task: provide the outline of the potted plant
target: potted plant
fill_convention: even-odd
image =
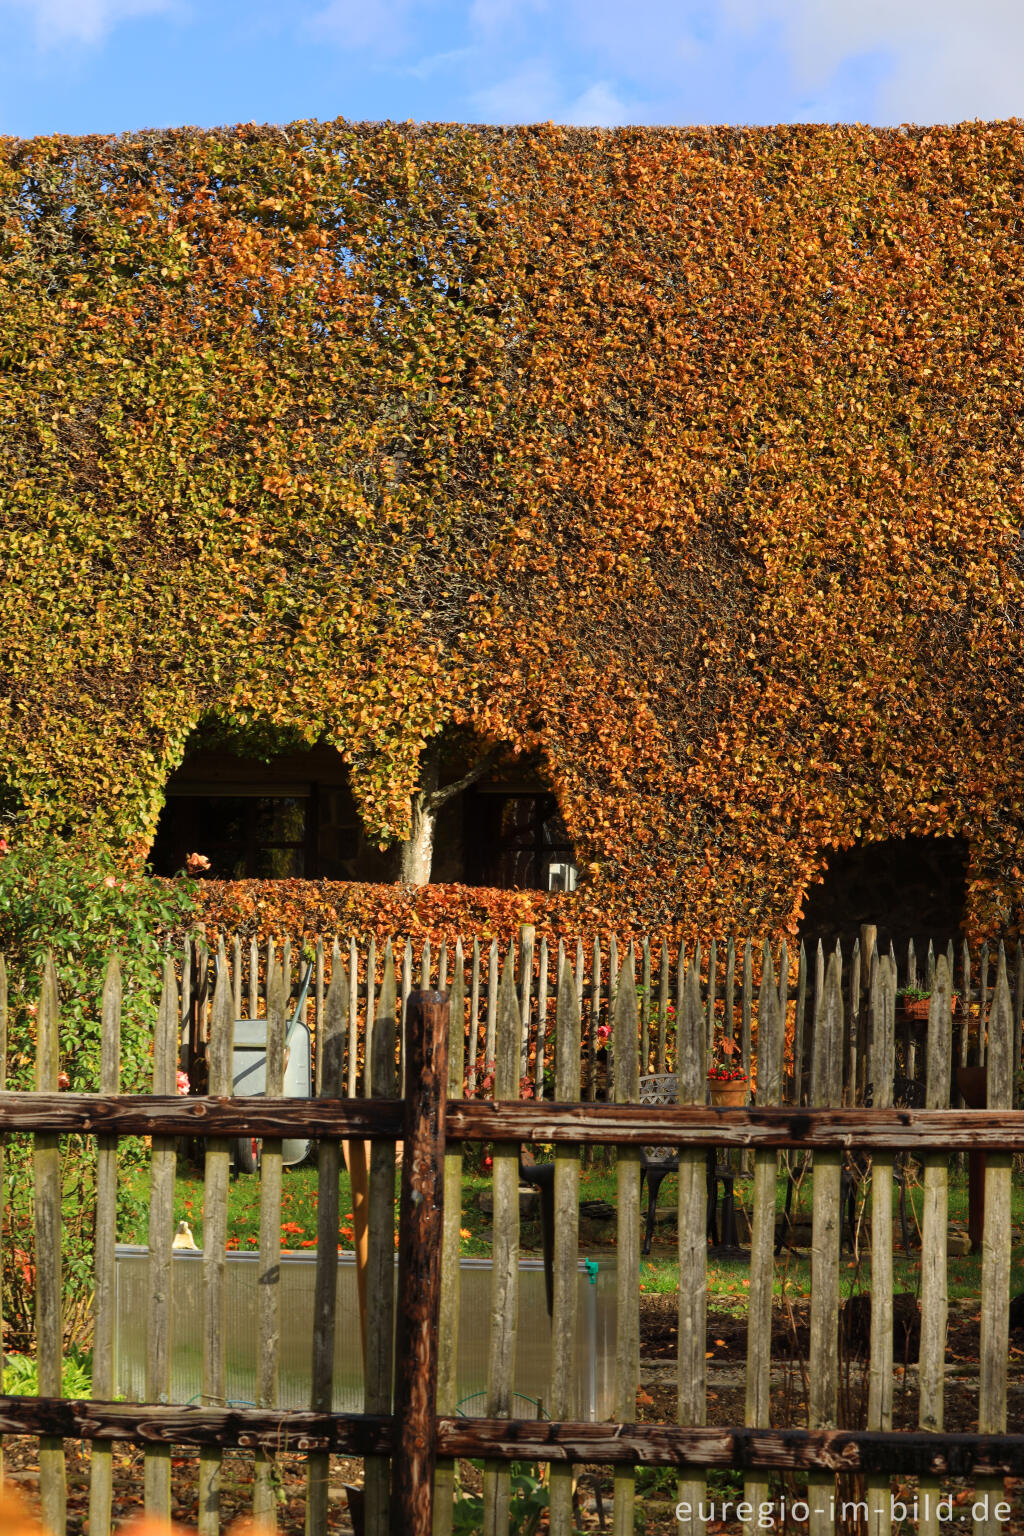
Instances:
[[[904,988],[900,994],[903,1016],[906,1020],[927,1021],[930,1010],[931,990],[909,986]],[[957,995],[953,993],[951,999],[951,1013],[956,1014],[958,1003]]]
[[[722,1039],[721,1044],[725,1059],[712,1062],[708,1072],[708,1085],[712,1106],[733,1107],[742,1106],[745,1102],[748,1086],[748,1075],[739,1064],[732,1059],[736,1049],[735,1041]]]

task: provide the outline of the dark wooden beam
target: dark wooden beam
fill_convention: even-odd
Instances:
[[[390,1516],[392,1536],[431,1536],[433,1528],[433,1496],[437,1430],[438,1320],[440,1309],[449,1008],[449,998],[438,991],[411,991],[406,1008],[406,1096],[400,1205],[395,1363],[394,1429]]]
[[[964,1110],[740,1108],[729,1109],[594,1103],[564,1104],[452,1099],[446,1105],[447,1140],[639,1145],[841,1148],[909,1150],[964,1149],[1024,1151],[1024,1113],[1007,1110]],[[53,1134],[228,1136],[336,1137],[397,1140],[402,1136],[402,1104],[396,1100],[219,1098],[204,1096],[108,1096],[64,1093],[0,1092],[0,1132],[30,1131]]]
[[[920,1476],[983,1477],[1024,1476],[1024,1435],[707,1427],[691,1428],[672,1425],[497,1420],[480,1418],[438,1418],[437,1454],[448,1457],[770,1470],[878,1471]],[[270,1410],[178,1407],[10,1396],[0,1397],[0,1433],[147,1444],[212,1445],[292,1452],[321,1451],[356,1456],[391,1453],[395,1444],[391,1417]]]
[[[469,1140],[640,1145],[842,1148],[912,1150],[974,1148],[1024,1150],[1024,1113],[1009,1111],[824,1109],[680,1107],[598,1103],[564,1104],[531,1101],[498,1103],[485,1100],[449,1100],[446,1131],[450,1140]]]
[[[1024,1468],[1024,1435],[936,1434],[913,1432],[687,1427],[659,1424],[588,1423],[447,1418],[439,1421],[438,1452],[456,1457],[685,1467],[778,1470],[872,1471],[935,1476],[1020,1476]]]
[[[233,1446],[268,1451],[320,1451],[357,1456],[389,1452],[392,1444],[392,1422],[389,1416],[329,1414],[300,1410],[225,1409],[11,1396],[0,1396],[0,1434],[46,1435],[55,1437],[190,1446]]]
[[[365,1099],[314,1099],[238,1097],[125,1095],[119,1097],[85,1094],[0,1092],[0,1131],[35,1131],[61,1134],[136,1135],[178,1135],[201,1138],[251,1135],[289,1138],[330,1137],[396,1140],[402,1135],[402,1104],[397,1101]]]

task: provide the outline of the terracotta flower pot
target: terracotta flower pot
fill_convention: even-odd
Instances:
[[[930,1007],[930,998],[922,998],[920,999],[903,999],[902,1006],[904,1017],[909,1020],[921,1021],[929,1019]]]
[[[722,1107],[739,1107],[744,1105],[748,1086],[747,1077],[738,1079],[726,1080],[712,1078],[708,1079],[711,1102],[713,1106]]]

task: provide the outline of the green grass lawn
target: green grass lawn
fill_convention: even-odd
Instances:
[[[282,1242],[290,1250],[315,1248],[317,1228],[317,1175],[314,1165],[285,1171],[282,1204]],[[255,1250],[259,1241],[260,1178],[243,1175],[232,1181],[229,1196],[228,1226],[230,1247]],[[490,1172],[465,1172],[461,1221],[461,1252],[469,1257],[490,1255],[490,1219],[479,1207],[479,1196],[491,1188]],[[708,1288],[720,1307],[743,1309],[749,1284],[749,1264],[745,1261],[720,1261],[708,1254]],[[673,1230],[657,1244],[651,1257],[640,1259],[640,1287],[652,1293],[674,1292],[678,1286],[678,1265],[673,1256]],[[200,1248],[203,1230],[203,1175],[181,1163],[175,1189],[175,1221],[186,1219]],[[800,1298],[810,1294],[810,1257],[804,1248],[796,1252],[785,1250],[776,1258],[775,1293]],[[949,1295],[954,1300],[980,1295],[981,1256],[950,1256],[948,1263]],[[1014,1243],[1011,1290],[1024,1289],[1024,1183],[1015,1180],[1012,1209]],[[598,1164],[580,1174],[580,1198],[616,1202],[615,1167],[609,1158],[608,1166]],[[870,1283],[870,1254],[862,1251],[858,1259],[843,1251],[840,1283],[844,1294]],[[897,1247],[894,1257],[896,1290],[917,1291],[921,1264],[916,1251],[907,1259]],[[951,1170],[949,1205],[951,1221],[967,1225],[967,1178]],[[352,1248],[351,1192],[346,1172],[340,1176],[340,1241],[343,1248]],[[524,1252],[539,1254],[542,1244],[537,1220],[523,1220],[520,1239]],[[147,1238],[145,1213],[136,1223],[122,1227],[120,1241],[145,1243]],[[913,1183],[908,1192],[912,1234],[917,1234],[923,1191]],[[809,1177],[795,1192],[793,1216],[810,1212],[811,1184]],[[752,1198],[752,1181],[738,1177],[735,1190],[738,1205],[748,1208]],[[670,1209],[675,1201],[675,1180],[669,1177],[663,1186],[659,1209]],[[584,1250],[589,1255],[610,1260],[615,1252],[613,1240]],[[145,1200],[146,1174],[138,1173],[136,1190]],[[783,1209],[785,1182],[780,1176],[777,1198],[778,1210]],[[866,1212],[861,1236],[870,1229]]]

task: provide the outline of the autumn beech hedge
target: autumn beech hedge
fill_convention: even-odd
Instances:
[[[444,885],[411,886],[305,880],[242,880],[229,882],[203,881],[199,888],[198,921],[210,939],[237,934],[241,938],[276,936],[310,940],[374,936],[378,941],[412,939],[417,958],[423,940],[429,939],[434,952],[443,941],[452,949],[460,936],[467,949],[475,936],[485,948],[495,938],[503,948],[526,924],[573,945],[578,938],[592,939],[607,923],[606,904],[585,892],[568,894]]]
[[[1016,123],[886,131],[840,128],[579,131],[335,123],[2,142],[0,153],[0,520],[0,714],[6,806],[31,838],[87,835],[142,856],[156,826],[164,783],[201,718],[295,727],[343,752],[367,829],[382,842],[405,836],[423,743],[454,724],[542,757],[586,874],[577,903],[616,921],[780,933],[796,926],[803,893],[834,847],[897,835],[957,835],[970,841],[968,926],[975,932],[1019,929],[1022,807],[1022,352],[1024,127]]]

